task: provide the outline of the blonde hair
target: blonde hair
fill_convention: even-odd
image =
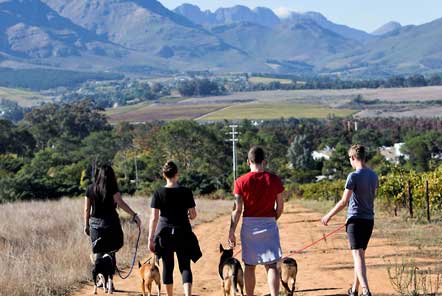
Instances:
[[[366,150],[364,146],[359,144],[356,144],[351,146],[348,152],[349,154],[349,156],[353,156],[357,159],[361,161],[366,161]]]

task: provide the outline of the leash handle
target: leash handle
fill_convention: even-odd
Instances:
[[[121,274],[121,272],[118,268],[116,265],[116,269],[120,278],[124,280],[128,278],[132,272],[135,264],[135,262],[137,255],[139,243],[140,238],[141,234],[141,227],[142,226],[138,225],[138,235],[137,240],[135,245],[135,249],[134,256],[132,262],[131,267],[127,275],[123,277]]]
[[[323,240],[325,241],[327,238],[335,234],[345,227],[346,225],[346,223],[344,223],[344,224],[338,227],[338,228],[331,232],[326,235],[323,235],[323,237],[309,244],[298,250],[293,250],[289,251],[289,254],[297,254],[301,253],[307,249],[308,249]]]

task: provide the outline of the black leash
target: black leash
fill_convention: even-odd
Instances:
[[[120,278],[124,280],[128,278],[133,270],[133,268],[135,264],[135,262],[137,255],[139,243],[140,238],[141,234],[141,227],[142,226],[138,225],[138,235],[136,243],[135,248],[134,256],[132,262],[131,267],[127,275],[123,277],[121,274],[121,272],[116,265],[116,269]]]

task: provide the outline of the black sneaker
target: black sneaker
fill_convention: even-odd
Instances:
[[[348,296],[358,296],[358,291],[357,290],[355,291],[352,290],[352,288],[349,288],[348,292]]]
[[[364,296],[372,296],[371,292],[369,291],[366,293],[361,295]]]

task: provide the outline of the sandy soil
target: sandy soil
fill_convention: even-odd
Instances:
[[[352,282],[353,277],[352,260],[347,244],[345,233],[342,229],[335,235],[306,250],[304,253],[292,256],[298,261],[297,295],[312,296],[322,295],[333,296],[345,295]],[[226,242],[230,217],[225,215],[212,222],[200,225],[194,229],[199,239],[204,254],[202,259],[193,265],[194,279],[193,295],[201,296],[222,295],[221,284],[218,274],[219,248],[219,242]],[[285,212],[279,221],[280,233],[283,249],[286,255],[290,250],[298,250],[339,227],[343,222],[340,217],[327,227],[322,226],[319,222],[321,214],[301,207],[290,202],[286,207]],[[367,259],[369,279],[373,295],[395,295],[389,281],[384,257],[388,258],[398,253],[396,249],[384,239],[374,237],[371,241],[367,253]],[[116,291],[115,295],[141,295],[140,282],[137,268],[130,278],[124,281],[116,277],[115,282]],[[255,290],[255,295],[268,295],[264,267],[257,267],[257,286]],[[183,295],[180,276],[176,271],[175,276],[175,287],[176,295]],[[87,285],[72,295],[92,295],[92,285]],[[97,295],[105,295],[101,289]],[[140,258],[148,254],[140,254]],[[156,294],[156,288],[152,291]]]

